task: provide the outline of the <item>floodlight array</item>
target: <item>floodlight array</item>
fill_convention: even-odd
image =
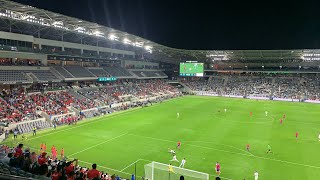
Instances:
[[[147,52],[152,53],[153,46],[147,45],[142,41],[133,41],[126,37],[121,40],[119,36],[115,35],[117,34],[113,32],[104,32],[101,30],[87,28],[77,25],[67,24],[66,22],[53,20],[54,19],[48,19],[35,16],[20,12],[8,10],[6,9],[0,9],[0,16],[16,20],[29,22],[32,23],[39,24],[45,26],[57,28],[69,31],[72,31],[85,34],[87,35],[94,36],[107,39],[112,41],[116,41],[124,43],[126,45],[131,45],[135,47],[144,48]]]

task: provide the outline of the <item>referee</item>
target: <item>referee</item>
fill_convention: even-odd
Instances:
[[[37,129],[34,125],[33,130],[33,136],[36,136],[36,131]]]

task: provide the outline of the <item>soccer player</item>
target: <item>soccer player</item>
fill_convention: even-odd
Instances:
[[[255,180],[258,180],[258,177],[259,175],[257,171],[256,170],[254,174]]]
[[[51,149],[52,157],[52,159],[56,160],[55,159],[57,154],[56,151],[56,147],[55,149],[54,144]]]
[[[56,147],[52,153],[52,159],[55,160],[57,159],[57,150]]]
[[[179,162],[179,160],[177,160],[177,158],[175,154],[174,153],[172,160],[169,161],[174,161]]]
[[[246,146],[246,150],[249,151],[250,151],[250,144],[247,144]]]
[[[179,149],[180,151],[181,143],[179,140],[177,144],[177,149]]]
[[[40,146],[40,153],[43,153],[44,152],[43,147],[44,149],[44,143],[41,143]]]
[[[168,167],[169,173],[175,173],[171,164],[170,163]]]
[[[179,112],[177,112],[177,118],[181,117],[180,116]]]
[[[280,122],[281,125],[283,123],[283,119],[281,117]]]
[[[217,161],[216,163],[216,168],[215,166],[216,174],[220,175],[219,174],[221,173],[220,169],[220,165]]]
[[[168,147],[168,152],[172,154],[175,154],[175,151],[169,148]]]
[[[250,112],[250,116],[252,116],[252,114],[254,113]]]
[[[184,160],[183,158],[179,167],[181,168],[184,168],[184,166],[186,162],[185,157]]]
[[[23,133],[22,135],[22,141],[25,141],[27,139],[25,135]]]
[[[265,111],[265,116],[268,116],[268,111]]]
[[[227,109],[225,107],[224,111],[227,112]]]
[[[295,133],[296,139],[298,139],[299,133],[297,132]]]
[[[283,117],[283,119],[286,119],[286,114],[284,114]]]
[[[274,154],[273,153],[271,150],[271,147],[268,143],[268,149],[267,154],[270,153]]]
[[[61,159],[65,158],[64,157],[64,148],[62,148],[61,151]]]
[[[46,152],[47,146],[46,148],[46,144],[44,144],[43,147],[43,151]]]
[[[319,142],[320,140],[320,133],[318,136]]]

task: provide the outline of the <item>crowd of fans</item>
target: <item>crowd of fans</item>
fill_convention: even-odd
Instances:
[[[207,79],[203,79],[193,78],[187,80],[181,79],[180,81],[186,84],[190,89],[194,91],[198,91],[214,93],[220,95],[229,95],[249,97],[252,96],[256,97],[277,98],[295,99],[308,100],[320,100],[320,77],[316,75],[302,75],[298,76],[288,75],[279,75],[275,76],[269,75],[248,74],[244,75],[235,74],[233,75],[224,75]]]
[[[90,168],[78,166],[78,160],[74,159],[68,162],[62,154],[61,157],[48,156],[50,155],[47,152],[43,151],[39,153],[33,151],[29,148],[24,148],[24,144],[20,144],[16,147],[11,148],[5,145],[1,145],[0,150],[0,169],[1,173],[9,175],[13,175],[22,177],[38,179],[45,180],[94,180],[120,180],[120,177],[115,175],[108,175],[108,174],[98,170],[97,164],[93,164]]]
[[[178,92],[175,88],[169,85],[162,80],[133,80],[129,81],[118,81],[106,84],[96,84],[65,87],[64,90],[41,92],[36,92],[32,88],[32,93],[28,94],[26,90],[22,88],[4,90],[1,92],[0,105],[0,123],[13,123],[41,118],[42,112],[45,112],[49,117],[66,114],[72,111],[69,107],[73,107],[79,111],[83,117],[93,117],[102,114],[99,110],[100,107],[107,107],[111,108],[111,105],[125,102],[135,98],[141,99],[144,98],[148,98],[163,94],[168,94],[168,92]]]

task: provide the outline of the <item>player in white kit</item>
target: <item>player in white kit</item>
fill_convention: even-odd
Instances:
[[[227,109],[225,107],[224,111],[227,112]]]
[[[258,177],[259,175],[257,171],[256,170],[254,174],[255,180],[258,180]]]
[[[320,133],[318,137],[319,139],[320,142]]]
[[[168,152],[172,154],[175,154],[175,151],[169,148],[168,147]]]
[[[184,166],[186,162],[185,157],[181,162],[180,166],[178,167],[183,168],[184,168]]]
[[[268,111],[265,111],[265,116],[268,116]]]
[[[169,161],[174,161],[179,162],[179,159],[178,161],[176,155],[173,155],[173,156],[172,160]]]
[[[180,115],[178,111],[177,116],[178,119]]]

